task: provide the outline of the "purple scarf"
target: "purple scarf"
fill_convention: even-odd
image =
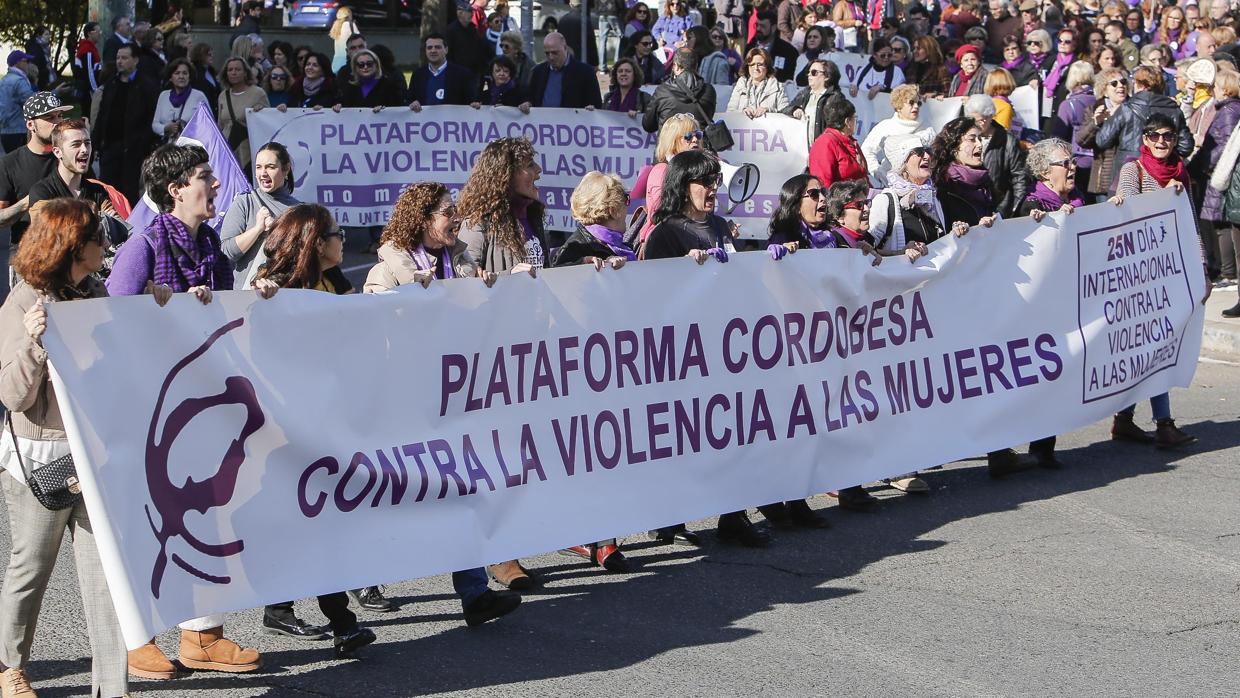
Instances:
[[[170,88],[169,93],[170,104],[175,108],[180,109],[184,107],[192,91],[191,87],[187,86],[184,90],[179,92],[174,88]]]
[[[602,225],[594,224],[585,226],[585,230],[591,234],[597,240],[605,245],[617,256],[623,257],[628,261],[636,261],[636,253],[623,243],[623,232],[613,230]]]
[[[1027,56],[1022,53],[1016,60],[1006,60],[1002,62],[1001,67],[1009,71],[1009,72],[1014,70],[1023,64],[1027,61]]]
[[[176,292],[185,292],[195,286],[205,286],[213,291],[233,290],[234,281],[232,264],[222,251],[218,234],[206,224],[201,225],[196,235],[192,235],[181,221],[169,213],[162,213],[155,217],[145,231],[153,243],[155,255],[153,266],[153,281],[157,284],[167,284]]]
[[[436,279],[451,279],[455,276],[450,255],[445,247],[430,252],[420,243],[415,251],[409,253],[419,270],[428,270],[434,267]],[[437,260],[439,264],[435,265]]]
[[[1028,193],[1028,198],[1037,202],[1042,206],[1042,210],[1050,212],[1057,211],[1066,203],[1076,207],[1081,207],[1085,205],[1081,194],[1075,189],[1069,194],[1069,198],[1066,202],[1057,193],[1052,190],[1043,182],[1039,181],[1032,192]]]
[[[1059,53],[1047,77],[1045,94],[1049,95],[1053,95],[1061,77],[1065,75],[1068,67],[1074,61],[1074,57],[1070,54],[1065,54]]]
[[[510,196],[510,211],[519,223],[523,231],[524,240],[528,241],[536,237],[534,229],[528,218],[528,210],[532,200],[519,195],[514,194]]]
[[[1042,53],[1035,57],[1027,54],[1026,56],[1029,61],[1037,70],[1041,71],[1047,59],[1050,54],[1046,53]]]
[[[501,104],[502,97],[516,87],[516,81],[511,79],[507,83],[501,84],[495,84],[492,78],[486,78],[490,84],[490,88],[489,92],[490,98],[490,105],[495,106]]]
[[[992,184],[988,171],[984,168],[976,168],[968,167],[959,163],[952,163],[948,168],[945,187],[948,191],[961,197],[973,207],[980,217],[991,215],[995,212],[992,191]]]
[[[800,230],[802,238],[810,243],[811,249],[816,249],[837,248],[836,239],[831,230],[818,230],[810,228],[804,221],[800,221]]]
[[[378,77],[363,78],[359,81],[359,85],[362,96],[364,98],[368,97],[378,83]]]
[[[622,100],[620,96],[620,89],[618,86],[610,92],[607,109],[611,111],[624,112],[635,111],[637,107],[638,92],[639,92],[638,86],[633,85]]]

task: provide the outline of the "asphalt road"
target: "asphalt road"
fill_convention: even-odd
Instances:
[[[447,577],[416,580],[387,587],[403,607],[393,615],[359,614],[380,637],[357,661],[329,662],[329,646],[261,635],[258,611],[230,615],[227,635],[264,651],[264,668],[251,675],[194,674],[169,682],[134,681],[135,696],[407,696],[453,692],[482,696],[819,696],[1232,696],[1240,694],[1240,420],[1240,364],[1205,359],[1191,389],[1173,393],[1173,407],[1181,426],[1202,439],[1195,447],[1173,454],[1109,441],[1105,422],[1060,437],[1065,471],[1032,471],[994,482],[980,460],[961,461],[925,475],[935,491],[924,497],[873,488],[883,503],[871,515],[842,512],[822,496],[811,501],[833,522],[829,531],[779,532],[773,548],[757,551],[721,546],[708,532],[703,550],[651,546],[644,536],[630,536],[627,552],[640,567],[630,575],[611,575],[555,553],[526,560],[546,581],[513,615],[478,628],[466,629]],[[86,694],[89,687],[89,650],[67,542],[45,602],[30,671],[42,698]],[[297,603],[303,618],[322,622],[313,600]],[[8,525],[0,527],[0,560],[8,557]],[[158,642],[175,657],[176,632],[168,632]],[[344,267],[362,266],[369,257],[350,251]],[[364,268],[348,273],[360,288]]]

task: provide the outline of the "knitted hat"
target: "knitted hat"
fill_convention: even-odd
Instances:
[[[959,64],[964,56],[971,53],[978,57],[979,61],[981,60],[981,51],[977,46],[970,44],[964,44],[955,51],[954,57],[957,64]]]
[[[1199,85],[1209,85],[1214,83],[1216,72],[1216,68],[1215,64],[1212,60],[1202,58],[1189,65],[1185,73],[1186,77],[1193,82]]]
[[[883,149],[885,157],[890,165],[890,170],[897,173],[901,171],[910,154],[915,148],[926,147],[924,142],[915,135],[894,135],[884,139]]]

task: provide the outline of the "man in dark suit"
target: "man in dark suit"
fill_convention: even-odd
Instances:
[[[535,67],[532,74],[530,88],[531,100],[521,107],[601,108],[602,100],[597,77],[590,66],[570,56],[564,35],[553,31],[544,38],[544,53],[547,60]]]
[[[477,100],[478,76],[464,67],[447,60],[449,52],[443,34],[431,33],[423,41],[425,63],[411,75],[410,92],[412,100],[410,107],[413,111],[420,111],[422,107],[442,104],[459,105],[467,105]]]
[[[445,31],[445,39],[448,52],[452,57],[453,63],[465,68],[474,74],[474,81],[478,82],[494,54],[494,47],[488,45],[479,35],[478,29],[473,22],[473,9],[468,0],[458,0],[456,7],[457,20],[449,25]]]
[[[132,21],[130,17],[119,15],[112,18],[111,25],[113,34],[107,38],[102,48],[101,63],[106,69],[114,64],[116,51],[120,46],[132,44]]]
[[[230,42],[241,36],[251,34],[261,35],[261,20],[263,9],[263,3],[259,0],[247,0],[242,6],[242,16],[238,24],[231,35]]]
[[[100,178],[120,190],[132,204],[136,204],[141,197],[139,182],[142,164],[154,145],[152,129],[136,127],[152,121],[159,92],[159,85],[138,73],[134,46],[126,45],[119,48],[116,55],[116,74],[100,88],[100,96],[93,102],[96,106],[92,121],[93,126],[92,140],[100,156]]]
[[[559,19],[558,30],[564,37],[578,59],[582,59],[581,52],[582,9],[580,0],[569,0],[570,11]],[[595,30],[592,24],[587,29],[587,51],[583,61],[596,69],[600,63]]]
[[[787,82],[795,79],[795,70],[798,58],[798,52],[792,45],[775,34],[776,15],[771,12],[760,12],[758,16],[755,28],[755,37],[753,42],[748,46],[746,50],[760,47],[766,49],[772,56],[774,76],[781,82]]]

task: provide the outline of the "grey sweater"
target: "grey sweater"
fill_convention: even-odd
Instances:
[[[248,288],[249,283],[256,270],[266,259],[261,250],[266,238],[266,233],[262,234],[249,250],[242,252],[236,242],[238,236],[255,224],[258,210],[265,206],[273,216],[277,218],[292,206],[301,203],[284,187],[271,194],[264,193],[256,189],[234,198],[225,215],[220,229],[221,245],[224,253],[234,263],[235,273],[235,288],[240,289]]]

